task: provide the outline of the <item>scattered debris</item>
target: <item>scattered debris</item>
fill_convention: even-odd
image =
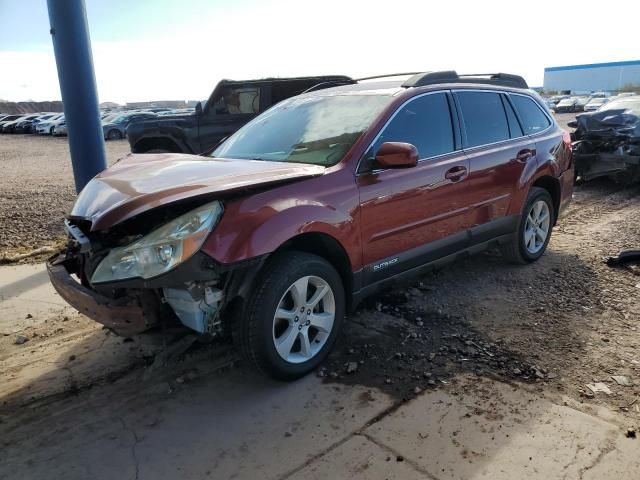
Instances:
[[[51,254],[56,251],[56,247],[41,247],[26,253],[17,254],[13,255],[6,254],[0,257],[0,265],[5,264],[17,263],[22,260],[26,259],[40,255]]]
[[[633,427],[629,427],[626,432],[626,437],[629,438],[635,439],[636,437],[636,429]]]
[[[351,374],[356,372],[358,369],[358,363],[356,362],[349,362],[347,365],[346,372],[347,374]]]
[[[611,377],[618,385],[625,386],[632,386],[632,384],[628,377],[620,375],[613,375],[615,376],[611,376]]]
[[[607,385],[601,382],[597,382],[595,383],[586,385],[589,390],[595,394],[596,393],[604,393],[608,395],[612,394],[611,390],[609,389]]]
[[[23,344],[29,340],[26,336],[22,335],[17,335],[15,339],[14,344],[18,345],[22,345]]]
[[[28,313],[25,318],[28,319],[32,319],[33,317],[33,315],[29,313]]]
[[[70,355],[69,360],[70,362],[75,360],[76,359],[76,355]]]
[[[606,264],[611,267],[624,266],[630,263],[640,263],[640,250],[633,249],[631,250],[625,250],[619,253],[619,255],[615,257],[610,257],[606,260]]]

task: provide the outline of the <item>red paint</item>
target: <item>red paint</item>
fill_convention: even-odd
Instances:
[[[225,203],[225,212],[203,247],[203,251],[222,263],[231,263],[273,252],[289,239],[303,233],[317,232],[332,236],[344,248],[354,272],[373,262],[508,215],[520,214],[531,186],[543,177],[550,177],[559,189],[561,209],[569,202],[573,188],[573,170],[570,147],[563,139],[565,132],[555,125],[546,133],[445,155],[432,159],[420,161],[412,168],[394,168],[358,175],[357,168],[359,161],[377,134],[397,108],[411,97],[429,91],[442,90],[442,85],[418,88],[400,89],[392,102],[335,167],[328,168],[290,163],[218,160],[188,155],[132,155],[101,174],[81,194],[71,216],[92,219],[92,230],[107,228],[152,208],[188,197],[219,194]],[[243,188],[287,180],[297,180],[257,191],[240,193]],[[469,85],[453,85],[448,88],[470,88]]]

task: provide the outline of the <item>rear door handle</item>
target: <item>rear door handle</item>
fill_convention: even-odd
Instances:
[[[463,179],[467,174],[467,168],[463,166],[456,166],[449,169],[445,174],[445,178],[453,182],[457,182]]]
[[[516,160],[521,163],[525,163],[536,155],[536,150],[534,149],[523,149],[518,152],[516,156]]]

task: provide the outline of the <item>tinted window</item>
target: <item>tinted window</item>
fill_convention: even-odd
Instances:
[[[449,107],[445,93],[437,93],[416,98],[400,109],[395,116],[376,141],[370,153],[372,157],[383,142],[404,142],[412,144],[418,149],[419,158],[426,158],[454,151],[453,132]]]
[[[520,95],[511,95],[510,98],[511,98],[523,124],[523,128],[527,134],[534,134],[544,130],[550,125],[550,121],[535,101],[528,97]]]
[[[457,95],[460,105],[467,137],[467,147],[470,147],[502,141],[510,138],[507,118],[499,94],[490,92],[479,92],[469,91],[467,92],[458,92]]]
[[[521,127],[518,121],[514,111],[508,100],[505,96],[502,96],[503,104],[507,114],[509,129],[511,138],[516,138],[521,137],[524,135]]]

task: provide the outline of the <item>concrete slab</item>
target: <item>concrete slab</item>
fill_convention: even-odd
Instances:
[[[347,479],[354,480],[393,479],[412,480],[425,479],[424,474],[416,470],[407,462],[402,459],[399,462],[397,457],[369,440],[364,436],[356,435],[343,444],[318,459],[299,471],[292,474],[290,478],[305,480]]]
[[[26,327],[36,325],[49,317],[66,311],[73,312],[72,308],[58,296],[49,281],[44,264],[24,264],[26,265],[4,266],[0,267],[0,333],[6,333],[10,334],[21,331]],[[28,313],[32,318],[25,318]]]
[[[640,478],[640,457],[637,453],[637,441],[625,438],[617,426],[567,407],[556,405],[522,389],[486,379],[464,378],[457,387],[452,388],[449,393],[429,392],[368,428],[365,433],[378,443],[399,452],[438,479],[472,479],[511,480],[515,478],[541,479],[570,478],[615,478],[619,480]]]
[[[167,385],[132,380],[126,387],[111,385],[95,388],[75,399],[71,398],[33,411],[23,410],[18,418],[6,418],[2,427],[8,433],[0,441],[0,478],[90,478],[94,480],[120,478],[181,479],[219,478],[226,479],[282,478],[346,439],[390,406],[393,401],[386,395],[360,387],[350,387],[322,384],[318,378],[310,376],[294,383],[279,383],[240,369],[231,370],[180,385],[171,378],[173,393]],[[367,451],[360,451],[362,458],[367,458]]]

